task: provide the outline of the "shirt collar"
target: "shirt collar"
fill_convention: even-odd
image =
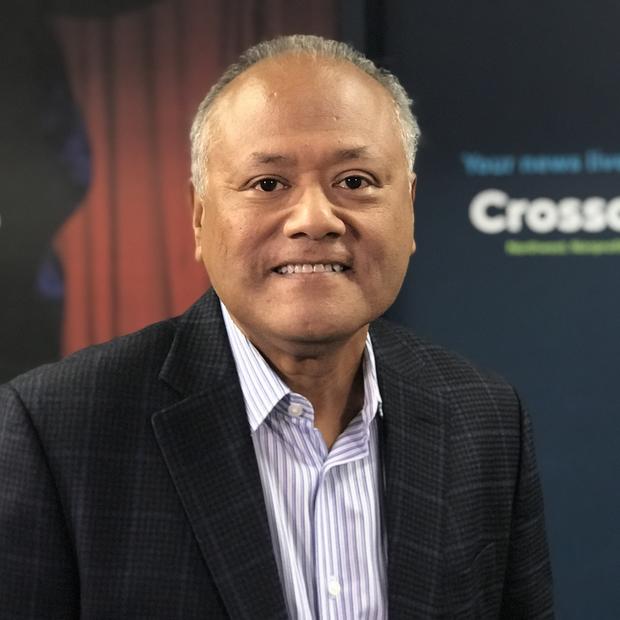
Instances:
[[[261,354],[234,322],[224,304],[220,300],[226,330],[237,370],[251,430],[254,432],[283,398],[291,394],[291,390],[273,370]],[[375,359],[371,340],[368,334],[365,343],[363,366],[364,402],[361,415],[368,426],[377,412],[382,416],[381,399],[376,374]]]

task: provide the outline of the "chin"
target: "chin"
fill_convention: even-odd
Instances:
[[[276,328],[282,339],[295,343],[309,345],[315,344],[319,345],[340,342],[347,340],[365,326],[368,322],[360,322],[359,318],[347,320],[347,317],[340,315],[336,322],[333,316],[327,317],[306,316],[304,317],[298,316],[293,319],[278,321]]]

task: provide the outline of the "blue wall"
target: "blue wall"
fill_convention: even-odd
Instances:
[[[377,59],[398,74],[414,98],[424,136],[417,167],[419,182],[416,209],[418,250],[391,318],[413,327],[417,332],[503,374],[518,387],[533,416],[546,501],[547,521],[553,559],[558,617],[564,619],[611,619],[620,617],[620,393],[620,197],[620,159],[620,4],[616,2],[500,2],[408,2],[392,0],[382,3],[383,39],[376,47],[383,56]]]

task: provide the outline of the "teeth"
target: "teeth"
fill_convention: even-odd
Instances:
[[[311,273],[334,272],[339,273],[344,271],[344,266],[339,263],[335,263],[321,264],[323,263],[311,264],[306,263],[304,264],[289,264],[276,268],[277,273],[282,274],[305,273]]]

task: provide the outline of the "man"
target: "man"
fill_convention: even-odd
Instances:
[[[305,35],[259,44],[227,71],[200,106],[192,131],[193,219],[197,257],[207,268],[214,288],[184,315],[19,377],[2,390],[0,433],[0,616],[14,618],[386,618],[462,618],[552,618],[551,582],[542,506],[529,422],[513,389],[500,380],[482,376],[470,364],[419,340],[405,330],[377,320],[397,295],[413,250],[414,154],[419,131],[399,82],[343,44]]]

